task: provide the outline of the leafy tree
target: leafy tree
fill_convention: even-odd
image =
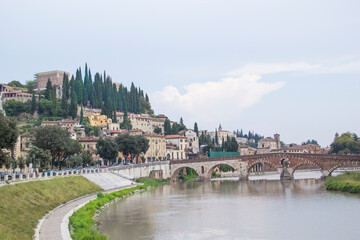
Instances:
[[[41,148],[35,147],[37,146],[32,146],[27,155],[26,159],[26,163],[28,164],[32,163],[34,168],[37,165],[35,164],[40,164],[41,169],[42,168],[46,168],[49,166],[51,158],[51,154],[49,150],[45,150]]]
[[[8,85],[12,87],[25,88],[23,87],[25,86],[18,81],[14,80],[10,82],[6,85]]]
[[[4,152],[5,149],[9,150],[13,149],[18,136],[18,132],[16,126],[16,122],[11,120],[7,118],[0,112],[0,166],[1,166],[6,163],[8,156],[9,155]]]
[[[195,131],[198,137],[199,135],[199,131],[198,133],[199,129],[198,131],[198,125],[196,121],[194,124],[194,133]]]
[[[40,101],[39,99],[38,106],[38,113],[43,116],[52,116],[52,108],[53,110],[52,102],[49,100],[45,99],[41,99]]]
[[[132,130],[130,129],[132,129],[132,125],[130,119],[129,120],[128,116],[124,115],[123,121],[124,122],[120,123],[120,129]]]
[[[119,148],[119,151],[123,153],[123,154],[127,159],[127,156],[131,155],[131,159],[137,159],[138,155],[142,153],[146,153],[149,147],[149,140],[143,136],[141,135],[132,136],[128,134],[121,134],[123,135],[118,135],[115,140]]]
[[[33,145],[37,147],[45,150],[49,150],[51,154],[51,169],[55,164],[61,168],[63,162],[70,156],[77,153],[81,152],[82,149],[80,143],[74,140],[70,139],[70,133],[66,130],[65,130],[58,126],[44,126],[38,128],[34,130],[34,136]]]
[[[52,89],[52,84],[49,78],[46,85],[45,94],[44,92],[45,98],[45,99],[50,100],[51,100],[51,95],[53,88]]]
[[[357,135],[353,133],[347,132],[348,133],[344,133],[339,137],[335,138],[334,142],[331,144],[331,148],[330,153],[343,154],[360,154],[360,142],[357,137]]]
[[[154,133],[158,134],[162,134],[162,129],[160,127],[157,127],[154,129]]]
[[[301,145],[309,145],[310,144],[319,145],[317,141],[313,139],[314,140],[307,140],[307,141],[302,143]]]
[[[69,168],[73,168],[77,167],[82,166],[82,159],[81,155],[75,154],[77,155],[72,155],[67,158],[65,162],[65,165]]]
[[[34,91],[36,86],[36,80],[29,80],[31,81],[27,81],[25,85],[25,89],[26,88],[28,93],[33,94],[36,92]]]
[[[116,142],[110,138],[104,138],[106,139],[100,138],[97,142],[97,154],[102,158],[108,163],[114,163],[116,160],[118,156],[119,150],[119,148]]]
[[[7,100],[3,105],[3,107],[7,116],[17,116],[22,113],[26,112],[30,112],[26,107],[25,103],[19,102],[20,101],[11,100]]]
[[[81,155],[83,167],[86,167],[90,165],[93,161],[92,154],[89,150],[85,150],[87,151],[84,151]]]
[[[17,160],[18,166],[21,172],[25,167],[25,162],[24,158],[20,156],[20,158],[19,156]]]

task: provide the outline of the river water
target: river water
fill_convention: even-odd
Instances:
[[[109,235],[111,239],[133,240],[138,239],[156,239],[160,240],[195,239],[250,240],[271,239],[297,239],[301,240],[320,239],[360,239],[360,196],[346,193],[329,192],[324,189],[324,181],[317,179],[300,179],[310,177],[320,177],[319,173],[301,173],[296,176],[298,180],[283,182],[275,180],[255,180],[260,178],[277,179],[273,176],[250,177],[255,181],[238,182],[229,180],[198,182],[172,183],[146,192],[137,194],[116,203],[103,212],[99,228],[101,232]]]

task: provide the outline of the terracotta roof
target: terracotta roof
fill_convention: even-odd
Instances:
[[[144,136],[153,137],[160,137],[165,138],[165,136],[159,134],[153,133],[144,133]]]

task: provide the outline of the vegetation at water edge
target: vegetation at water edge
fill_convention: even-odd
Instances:
[[[327,179],[325,185],[327,190],[331,190],[347,192],[354,193],[360,193],[360,172],[346,172],[345,174],[334,177],[331,177]]]
[[[65,203],[73,199],[101,190],[100,187],[81,176],[70,176],[72,177],[56,178],[49,180],[35,181],[23,183],[19,183],[14,185],[7,185],[0,188],[0,238],[4,240],[21,239],[32,239],[34,232],[39,220],[46,214],[61,204]]]
[[[89,239],[96,240],[104,240],[109,239],[107,235],[101,234],[95,226],[95,222],[93,218],[95,214],[101,210],[101,207],[109,203],[117,198],[122,198],[127,195],[133,193],[137,190],[149,188],[147,187],[152,186],[158,186],[167,180],[162,180],[147,178],[141,178],[136,181],[144,184],[139,186],[138,186],[113,192],[108,194],[99,193],[96,199],[91,201],[74,213],[70,218],[70,226],[72,239],[81,240]]]

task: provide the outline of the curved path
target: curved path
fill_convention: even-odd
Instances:
[[[97,193],[93,194],[87,195],[70,201],[56,208],[48,214],[40,225],[39,235],[37,237],[37,230],[35,234],[35,239],[46,240],[63,240],[64,232],[67,231],[67,224],[64,228],[66,227],[66,229],[62,229],[62,224],[64,217],[72,210],[78,206],[97,197]],[[125,180],[130,184],[123,186],[103,191],[103,193],[108,193],[112,192],[131,187],[137,186],[137,183],[131,184],[132,181]]]

